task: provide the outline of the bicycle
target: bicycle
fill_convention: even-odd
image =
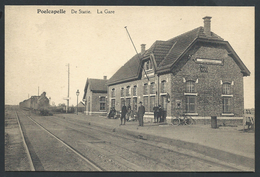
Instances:
[[[191,116],[187,115],[180,115],[182,116],[178,116],[174,119],[172,119],[172,124],[175,125],[179,125],[177,126],[182,125],[192,125],[197,123],[195,121]]]

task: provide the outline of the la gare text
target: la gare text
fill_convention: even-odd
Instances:
[[[86,10],[78,9],[80,10],[71,9],[71,14],[91,14],[91,11],[90,10]],[[115,11],[107,9],[102,10],[98,9],[97,9],[96,13],[99,14],[115,14]]]

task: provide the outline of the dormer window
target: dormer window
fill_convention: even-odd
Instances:
[[[149,66],[150,64],[149,63],[151,62],[147,61],[146,64],[146,70],[149,70]]]
[[[146,61],[144,66],[146,66],[144,68],[146,69],[144,70],[149,70],[153,69],[153,66],[151,61],[149,60],[147,61]]]

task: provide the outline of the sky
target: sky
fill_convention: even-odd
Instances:
[[[23,6],[5,6],[5,104],[15,105],[33,95],[38,95],[38,87],[40,95],[44,90],[54,104],[66,103],[65,99],[68,95],[68,63],[70,66],[70,83],[69,89],[70,105],[77,105],[77,100],[76,92],[78,88],[80,92],[78,100],[82,101],[85,86],[87,78],[93,78],[102,79],[104,75],[109,78],[136,53],[127,33],[125,27],[126,26],[138,52],[141,50],[140,44],[146,44],[146,50],[157,40],[167,40],[198,27],[204,25],[202,17],[211,16],[211,31],[217,34],[230,44],[252,74],[248,77],[244,77],[244,104],[245,108],[254,108],[255,96],[255,47],[255,12],[254,7],[207,7],[139,6]],[[52,14],[42,13],[47,10],[58,10],[67,11],[62,14]],[[89,13],[79,13],[84,11]]]

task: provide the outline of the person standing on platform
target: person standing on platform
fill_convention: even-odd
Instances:
[[[163,110],[160,104],[159,106],[159,113],[158,114],[159,122],[163,122]]]
[[[154,123],[156,123],[157,122],[158,124],[158,118],[159,110],[159,106],[158,108],[157,104],[153,107],[154,115]]]
[[[128,122],[131,115],[131,108],[130,104],[128,104],[127,109],[127,113],[126,118]]]
[[[145,107],[143,106],[141,101],[139,102],[140,106],[138,108],[138,112],[139,126],[143,126],[143,117],[145,113]]]
[[[124,120],[124,124],[125,126],[126,118],[127,109],[125,105],[126,104],[123,104],[121,112],[121,126],[122,124],[123,118]]]

